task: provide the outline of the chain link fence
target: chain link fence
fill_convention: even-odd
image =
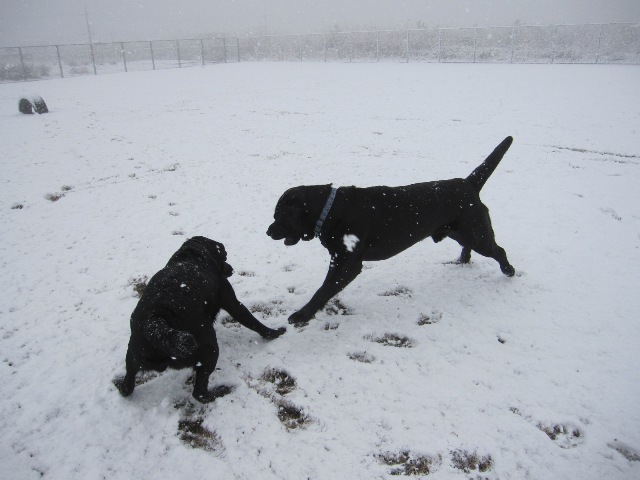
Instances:
[[[470,28],[442,28],[411,30],[340,32],[322,34],[278,35],[226,38],[167,40],[0,48],[0,82],[11,82],[123,72],[199,66],[218,63],[268,61],[363,62],[543,63],[590,64],[640,64],[640,25],[636,24],[604,24]]]

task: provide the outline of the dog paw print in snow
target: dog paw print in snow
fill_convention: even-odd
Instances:
[[[394,296],[396,297],[411,298],[412,290],[407,287],[403,286],[397,286],[378,295],[388,297]]]
[[[433,310],[430,314],[421,314],[419,318],[417,323],[421,326],[434,324],[439,322],[442,318],[442,313]]]
[[[453,467],[466,473],[477,470],[482,473],[490,471],[493,465],[493,460],[491,455],[480,456],[475,452],[470,452],[463,450],[456,450],[451,452],[452,457],[451,460]]]
[[[540,423],[538,424],[538,428],[560,447],[564,449],[574,448],[584,441],[584,434],[580,428],[570,425],[563,425],[559,424],[551,426]]]
[[[413,348],[413,341],[409,338],[405,336],[389,333],[387,333],[381,336],[377,336],[369,335],[365,337],[365,339],[385,346],[390,346],[398,348]]]
[[[610,208],[601,208],[602,213],[609,216],[618,221],[622,221],[622,217],[618,215],[614,209]]]
[[[625,458],[629,461],[634,461],[636,462],[640,461],[640,450],[634,448],[627,444],[616,439],[608,444],[609,447],[615,450],[619,453]]]
[[[360,240],[359,239],[356,235],[350,234],[345,234],[343,238],[343,243],[345,246],[348,252],[353,252],[355,249]]]
[[[441,455],[424,455],[411,452],[406,449],[397,453],[388,452],[377,454],[376,456],[379,462],[388,466],[393,467],[388,473],[393,476],[425,476],[437,471],[441,464],[442,460]]]
[[[363,352],[359,352],[349,353],[348,356],[349,359],[362,363],[371,363],[375,360],[374,356],[365,351]]]
[[[261,376],[262,381],[273,384],[276,393],[283,396],[291,392],[297,388],[297,383],[294,377],[288,372],[286,370],[273,368],[268,368]]]

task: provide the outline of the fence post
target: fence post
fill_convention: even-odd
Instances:
[[[555,25],[554,28],[552,38],[552,43],[551,60],[551,64],[553,64],[555,59],[556,38],[557,29],[557,25]]]
[[[407,28],[406,33],[406,39],[405,37],[406,45],[406,63],[410,62],[409,61],[409,52],[410,54],[409,47],[409,31]]]
[[[152,63],[152,67],[154,71],[155,69],[155,62],[153,48],[153,42],[151,41],[149,42],[150,48],[151,57]]]
[[[200,39],[201,53],[201,65],[203,68],[205,64],[204,51],[204,44],[203,39]]]
[[[179,66],[179,68],[182,68],[181,61],[180,53],[180,49],[179,40],[176,40],[177,53],[177,57]]]
[[[95,61],[95,57],[92,43],[89,44],[90,48],[91,54],[93,66],[94,71],[94,75],[97,75],[97,70]]]
[[[124,45],[121,41],[120,45],[121,47],[121,51],[123,59],[124,66],[125,72],[128,72],[126,58],[126,54],[124,46]]]
[[[474,56],[473,63],[476,63],[476,58],[477,58],[476,54],[477,48],[477,27],[475,27],[474,30]]]
[[[21,63],[23,74],[23,81],[27,82],[27,74],[26,69],[23,58],[22,52],[22,48],[20,47],[18,47],[20,61]]]
[[[326,34],[323,34],[323,49],[324,61],[326,64],[327,58],[327,38]]]
[[[601,24],[599,33],[597,50],[596,55],[595,64],[598,64],[599,62],[600,50],[604,24]]]
[[[61,78],[64,78],[64,75],[61,60],[59,49],[59,47],[60,46],[56,45],[56,50],[58,61],[60,72]]]
[[[222,37],[223,55],[224,63],[227,63],[226,43],[226,37]]]
[[[514,51],[515,34],[516,34],[515,26],[512,26],[511,41],[511,54],[510,63],[513,63]]]

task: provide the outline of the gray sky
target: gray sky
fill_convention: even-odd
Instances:
[[[494,26],[511,25],[516,21],[526,24],[640,22],[640,0],[324,0],[26,0],[0,0],[0,46],[17,46],[72,43],[86,43],[88,38],[84,7],[88,12],[93,42],[188,38],[210,34],[244,35],[248,34],[279,33],[321,32],[333,30],[336,25],[343,29],[354,29],[416,27],[418,21],[435,26]]]

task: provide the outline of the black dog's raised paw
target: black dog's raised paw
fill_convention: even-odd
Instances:
[[[504,274],[509,277],[513,277],[515,274],[515,270],[513,266],[509,265],[500,268],[503,273]]]
[[[286,332],[286,327],[281,327],[277,329],[271,329],[261,336],[265,339],[268,340],[272,340],[282,335]]]
[[[313,314],[310,315],[300,310],[295,312],[289,316],[288,323],[297,326],[303,326],[307,324],[313,318]]]
[[[193,393],[193,397],[198,401],[202,403],[208,403],[212,402],[217,399],[227,395],[233,391],[232,387],[225,385],[219,385],[210,390],[203,394]]]
[[[113,380],[113,383],[123,397],[127,397],[128,396],[133,392],[134,388],[127,385],[125,381],[125,377],[123,376],[124,377],[120,377]]]

